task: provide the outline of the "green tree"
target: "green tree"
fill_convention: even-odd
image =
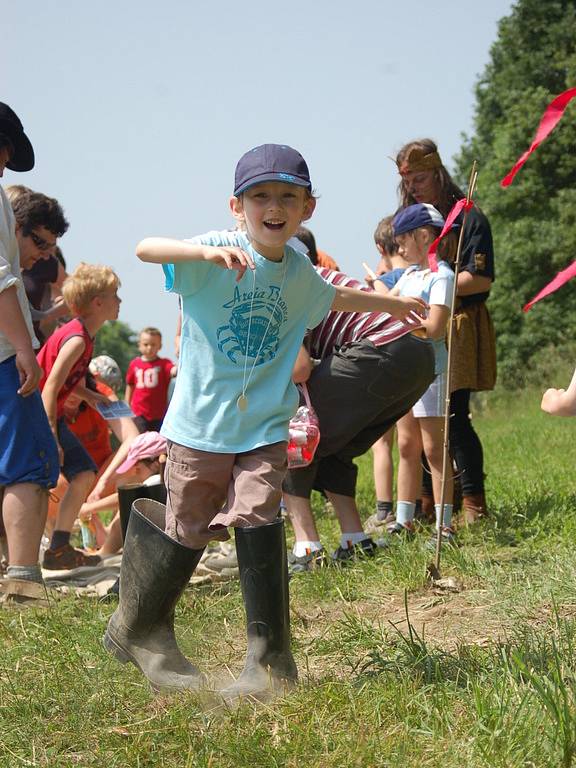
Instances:
[[[557,128],[530,158],[509,188],[501,189],[499,182],[531,142],[544,109],[555,96],[576,84],[576,3],[572,0],[518,0],[509,16],[500,21],[497,42],[492,46],[490,61],[476,87],[474,135],[464,138],[464,146],[456,160],[458,177],[465,185],[473,158],[479,161],[479,180],[476,200],[489,217],[494,235],[496,258],[496,278],[489,304],[496,328],[500,380],[507,386],[523,383],[523,373],[536,353],[560,346],[568,339],[574,338],[576,329],[576,283],[571,283],[524,314],[521,307],[576,256],[576,103],[572,101]]]
[[[119,321],[113,321],[105,324],[98,332],[95,342],[94,356],[104,354],[111,356],[118,364],[125,378],[128,365],[131,359],[138,355],[137,340],[137,334],[130,326],[123,322]]]

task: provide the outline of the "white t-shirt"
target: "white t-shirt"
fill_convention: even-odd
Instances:
[[[251,255],[256,266],[255,271],[247,270],[240,281],[236,282],[237,273],[206,261],[182,262],[164,265],[167,290],[180,294],[182,302],[182,331],[179,364],[175,390],[160,432],[174,442],[191,448],[218,453],[240,453],[288,439],[288,421],[298,406],[298,393],[291,379],[292,370],[306,331],[320,323],[330,309],[336,289],[321,278],[305,255],[286,245],[282,262],[269,261],[253,249],[245,233],[237,231],[208,232],[190,242],[211,245],[239,246]],[[246,383],[247,408],[241,411],[236,404]]]
[[[34,334],[29,306],[21,276],[21,271],[19,261],[19,251],[15,233],[15,218],[9,200],[0,186],[0,292],[16,285],[18,299],[34,348],[38,348],[40,345]],[[0,363],[15,355],[15,349],[5,336],[0,331]]]
[[[454,273],[447,263],[443,261],[438,261],[438,271],[434,272],[414,266],[408,267],[401,276],[395,286],[401,296],[419,297],[423,299],[430,305],[440,305],[450,308],[452,303],[452,296],[454,281]],[[435,354],[435,374],[445,372],[447,365],[447,350],[444,338],[432,341]]]

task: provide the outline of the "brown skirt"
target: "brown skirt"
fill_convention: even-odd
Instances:
[[[486,304],[482,302],[465,307],[460,307],[456,309],[454,316],[451,383],[451,391],[462,389],[469,389],[475,391],[490,390],[494,388],[496,380],[496,356],[494,327],[489,313]]]

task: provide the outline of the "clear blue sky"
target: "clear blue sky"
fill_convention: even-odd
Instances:
[[[408,140],[429,135],[436,140],[447,166],[461,144],[461,134],[472,130],[475,84],[487,61],[500,18],[510,13],[510,0],[487,0],[483,2],[358,0],[353,3],[301,0],[289,3],[171,0],[121,0],[92,3],[76,0],[28,0],[3,7],[0,99],[10,104],[21,117],[36,150],[36,169],[26,174],[5,173],[4,184],[22,183],[59,199],[72,226],[60,243],[70,268],[82,261],[112,264],[122,280],[120,318],[135,328],[157,324],[166,335],[164,352],[172,356],[177,309],[176,298],[164,293],[161,267],[141,264],[134,255],[135,244],[147,235],[184,237],[231,226],[228,204],[236,161],[245,150],[265,142],[286,143],[298,148],[308,161],[315,188],[321,197],[310,226],[319,244],[352,276],[363,277],[362,260],[377,263],[372,234],[378,220],[396,209],[397,172],[390,158]]]

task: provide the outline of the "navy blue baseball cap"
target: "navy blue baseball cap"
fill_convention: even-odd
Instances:
[[[429,204],[415,204],[407,207],[398,212],[394,217],[392,223],[393,232],[395,236],[406,233],[425,226],[430,226],[442,229],[445,223],[444,218],[436,208]]]
[[[286,145],[264,144],[249,151],[241,157],[236,167],[234,189],[234,195],[237,196],[255,184],[272,181],[289,183],[304,187],[311,191],[312,187],[308,166],[300,153]]]

